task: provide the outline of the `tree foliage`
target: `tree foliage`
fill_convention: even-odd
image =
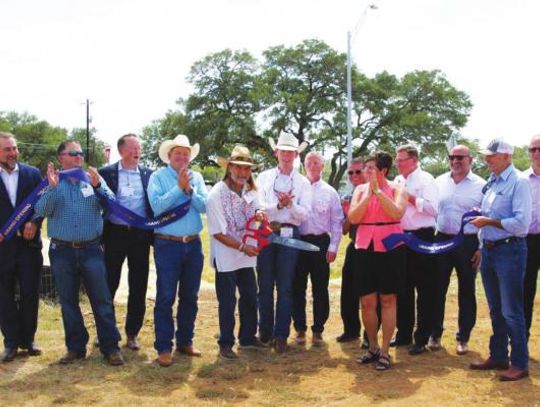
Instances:
[[[59,144],[68,138],[73,138],[79,141],[84,148],[86,145],[86,129],[73,129],[70,133],[63,127],[53,126],[46,121],[38,119],[36,116],[26,113],[8,112],[0,112],[0,130],[10,132],[15,135],[20,153],[19,160],[34,166],[35,166],[44,173],[49,161],[56,162],[56,151]],[[92,136],[90,164],[96,166],[100,166],[105,162],[104,149],[104,143]],[[92,133],[96,131],[92,128]]]
[[[188,79],[195,91],[184,101],[179,99],[179,109],[154,122],[143,131],[145,152],[151,162],[156,162],[157,148],[163,139],[171,138],[182,132],[201,144],[201,153],[196,163],[203,167],[214,163],[217,155],[227,155],[236,143],[247,145],[262,164],[270,167],[274,162],[267,137],[277,138],[282,133],[293,134],[300,142],[308,141],[310,145],[306,151],[315,150],[331,155],[328,181],[337,187],[346,170],[346,104],[346,55],[335,51],[322,41],[311,39],[291,47],[280,45],[265,49],[261,63],[246,51],[233,51],[228,49],[209,55],[193,64]],[[413,71],[400,78],[384,71],[371,78],[361,74],[354,65],[352,70],[353,102],[353,156],[363,155],[372,150],[381,148],[391,150],[401,143],[412,143],[421,147],[425,157],[440,155],[447,139],[465,125],[472,105],[467,94],[453,87],[441,71]]]

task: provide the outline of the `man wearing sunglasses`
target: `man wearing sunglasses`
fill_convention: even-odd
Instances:
[[[110,365],[123,365],[124,360],[118,346],[120,338],[116,323],[111,295],[107,285],[105,261],[101,241],[103,226],[102,207],[94,190],[98,190],[102,193],[112,195],[111,191],[101,179],[96,169],[91,167],[87,170],[91,183],[80,181],[71,177],[59,180],[59,173],[50,162],[47,169],[48,189],[36,204],[35,209],[36,216],[48,217],[47,232],[51,241],[49,251],[52,271],[61,306],[67,352],[59,361],[60,364],[70,364],[86,357],[86,349],[89,338],[79,304],[79,289],[82,280],[91,304],[96,326],[100,350]],[[68,140],[61,143],[57,150],[57,156],[63,170],[81,168],[84,161],[84,154],[79,143],[73,140]]]
[[[512,164],[513,147],[503,140],[495,139],[482,152],[491,175],[486,187],[481,206],[482,215],[474,218],[471,223],[480,229],[479,236],[482,254],[480,269],[487,300],[489,307],[493,333],[490,339],[488,359],[471,364],[470,368],[476,370],[507,370],[498,377],[502,381],[513,381],[521,379],[529,375],[528,368],[529,358],[523,304],[523,283],[525,274],[527,254],[527,245],[526,238],[531,221],[532,198],[528,181],[521,176]],[[509,343],[511,347],[510,357],[508,351]]]
[[[126,346],[133,351],[139,350],[140,346],[137,336],[143,324],[146,306],[146,298],[149,270],[149,254],[153,231],[136,228],[129,225],[113,214],[108,214],[104,224],[103,238],[107,271],[108,283],[113,299],[119,286],[123,264],[127,258],[129,291],[125,327],[125,331],[127,338]],[[121,159],[115,163],[102,168],[98,171],[109,187],[115,193],[119,203],[142,217],[151,218],[153,215],[148,198],[147,189],[152,170],[140,165],[141,149],[139,138],[134,134],[129,133],[118,139],[117,146]]]
[[[356,293],[353,281],[353,275],[354,271],[351,265],[351,260],[353,254],[357,225],[351,225],[348,220],[347,215],[352,194],[342,198],[342,206],[345,217],[342,228],[343,234],[349,234],[351,241],[347,247],[342,270],[341,290],[340,297],[340,312],[344,330],[342,334],[337,337],[338,342],[343,343],[357,340],[360,334],[361,326],[359,315],[359,297]],[[362,159],[358,157],[353,159],[349,165],[347,173],[349,181],[354,189],[359,185],[365,182],[363,174],[363,170],[364,164]]]
[[[458,282],[458,330],[456,334],[457,345],[456,351],[459,356],[467,353],[470,334],[476,322],[476,299],[475,294],[476,274],[480,259],[479,243],[477,235],[478,229],[472,225],[467,224],[464,229],[465,238],[462,244],[452,251],[437,255],[437,288],[435,296],[434,319],[434,325],[428,347],[432,350],[439,350],[441,346],[441,338],[443,331],[446,295],[449,286],[452,269],[456,270]],[[448,162],[451,170],[436,178],[439,200],[437,215],[437,241],[445,241],[453,238],[459,233],[463,214],[473,208],[480,207],[483,196],[482,192],[485,182],[482,178],[472,172],[471,167],[473,160],[468,147],[464,145],[457,145],[449,151]]]
[[[5,350],[0,356],[0,362],[10,362],[17,356],[18,348],[26,350],[29,356],[36,356],[41,354],[41,350],[34,341],[38,321],[39,289],[41,270],[43,260],[41,250],[42,244],[40,230],[41,221],[26,221],[11,239],[5,240],[0,234],[0,326],[4,339]],[[24,199],[41,183],[41,176],[37,168],[18,162],[19,153],[16,140],[13,134],[0,132],[0,226],[4,225]],[[20,291],[20,299],[16,302],[15,293],[16,283]]]
[[[398,297],[397,308],[397,326],[398,330],[396,337],[390,346],[399,346],[411,344],[416,315],[416,330],[414,334],[414,343],[409,350],[410,355],[417,355],[426,351],[426,345],[432,332],[434,297],[436,282],[436,275],[433,271],[435,263],[432,255],[419,253],[407,247],[407,260],[406,271]],[[395,183],[405,187],[408,194],[408,202],[405,214],[401,221],[404,230],[413,234],[423,241],[432,242],[434,238],[435,219],[437,212],[437,189],[434,178],[428,173],[420,168],[418,151],[414,146],[405,145],[397,148],[395,161],[399,174],[395,179]],[[415,289],[417,294],[417,307],[415,315]]]
[[[532,200],[532,218],[527,237],[527,245],[528,249],[526,271],[524,283],[524,309],[527,339],[529,339],[533,313],[534,300],[536,294],[538,271],[540,264],[540,135],[535,135],[531,140],[528,148],[531,167],[524,172],[524,175],[529,182],[533,199]]]

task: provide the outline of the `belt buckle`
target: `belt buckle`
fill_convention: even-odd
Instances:
[[[83,248],[83,246],[82,242],[72,242],[71,247],[75,249],[79,249]]]
[[[190,236],[188,235],[186,236],[182,236],[181,238],[181,242],[185,244],[189,242],[190,240]]]

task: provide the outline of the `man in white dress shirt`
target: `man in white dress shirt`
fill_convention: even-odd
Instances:
[[[406,273],[403,286],[398,294],[397,315],[397,325],[398,331],[391,346],[409,345],[412,340],[413,329],[415,324],[415,288],[417,295],[416,331],[414,333],[414,344],[409,350],[410,355],[416,355],[424,352],[432,330],[434,298],[436,282],[435,263],[433,255],[421,254],[407,247],[407,262]],[[395,184],[404,186],[408,194],[408,203],[405,214],[402,219],[402,225],[405,232],[410,232],[423,241],[434,242],[435,220],[437,208],[437,189],[434,178],[419,167],[419,152],[414,146],[405,145],[397,148],[395,163],[400,175],[395,178]]]
[[[306,299],[307,279],[309,274],[311,280],[313,304],[312,344],[316,346],[322,345],[324,326],[329,316],[329,296],[328,289],[330,269],[329,264],[335,260],[342,233],[343,212],[339,196],[334,188],[321,179],[322,172],[324,167],[324,158],[319,153],[311,152],[306,155],[304,162],[307,177],[311,184],[312,200],[312,213],[305,221],[301,223],[299,229],[302,240],[314,244],[321,249],[317,252],[300,251],[293,287],[293,316],[294,326],[297,333],[296,342],[302,345],[306,340]]]
[[[266,170],[259,175],[257,181],[260,203],[276,233],[284,237],[299,238],[298,226],[307,218],[311,211],[311,187],[309,181],[294,169],[294,161],[300,152],[308,145],[304,142],[299,145],[298,138],[288,134],[283,134],[278,138],[277,146],[271,138],[270,144],[278,160],[277,168]],[[282,353],[287,352],[287,339],[289,335],[293,301],[292,289],[298,255],[298,250],[283,246],[272,244],[263,249],[257,258],[257,271],[259,290],[259,338],[264,343],[268,343],[275,338],[275,352]],[[274,286],[277,292],[277,299],[274,315]]]
[[[434,323],[432,334],[428,346],[432,350],[440,349],[444,323],[445,301],[452,271],[455,267],[458,281],[458,330],[456,334],[457,345],[456,350],[457,354],[462,355],[467,354],[470,335],[476,321],[476,306],[475,287],[477,271],[480,259],[479,244],[477,234],[479,229],[468,223],[464,228],[464,241],[455,250],[437,255],[437,288],[435,300]],[[472,172],[471,167],[473,160],[468,147],[464,145],[457,145],[450,150],[448,157],[451,170],[439,176],[436,180],[439,197],[439,202],[437,214],[437,241],[443,241],[452,239],[459,233],[463,214],[474,208],[479,208],[483,197],[482,190],[486,182],[480,177]]]

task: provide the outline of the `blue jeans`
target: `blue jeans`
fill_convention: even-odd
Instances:
[[[120,335],[116,325],[112,299],[107,283],[107,277],[103,251],[99,243],[80,249],[56,245],[52,242],[49,251],[52,271],[61,306],[65,335],[65,342],[67,349],[80,355],[85,355],[89,336],[85,326],[79,303],[79,295],[80,285],[82,280],[92,307],[101,351],[105,356],[119,350],[118,343]]]
[[[274,337],[282,339],[288,338],[290,331],[290,326],[293,302],[292,288],[294,279],[298,254],[298,250],[275,244],[271,244],[262,250],[257,259],[257,272],[259,291],[259,331],[260,337],[264,340]],[[274,319],[274,287],[276,287],[277,293],[276,309]],[[294,227],[294,237],[298,239],[298,230]]]
[[[509,338],[511,343],[511,350],[510,359],[511,365],[519,369],[528,369],[528,354],[523,305],[523,285],[527,252],[526,239],[520,239],[488,249],[484,247],[482,251],[481,274],[489,307],[493,333],[490,339],[490,357],[496,361],[507,361]]]
[[[172,340],[175,335],[177,347],[188,346],[192,344],[194,333],[194,326],[198,308],[197,304],[204,258],[200,238],[186,243],[156,238],[154,244],[154,256],[157,274],[156,299],[154,310],[155,339],[154,348],[160,353],[171,352],[173,344]],[[179,298],[176,312],[177,330],[175,331],[172,309],[178,291]]]
[[[220,346],[232,347],[235,342],[234,330],[235,326],[236,289],[238,286],[239,296],[239,314],[240,324],[238,336],[241,345],[250,345],[254,343],[257,329],[257,287],[255,275],[253,268],[244,268],[228,272],[220,272],[216,270],[216,276],[215,281],[216,289],[216,293],[219,305],[218,310],[219,317],[220,335],[218,342]]]

